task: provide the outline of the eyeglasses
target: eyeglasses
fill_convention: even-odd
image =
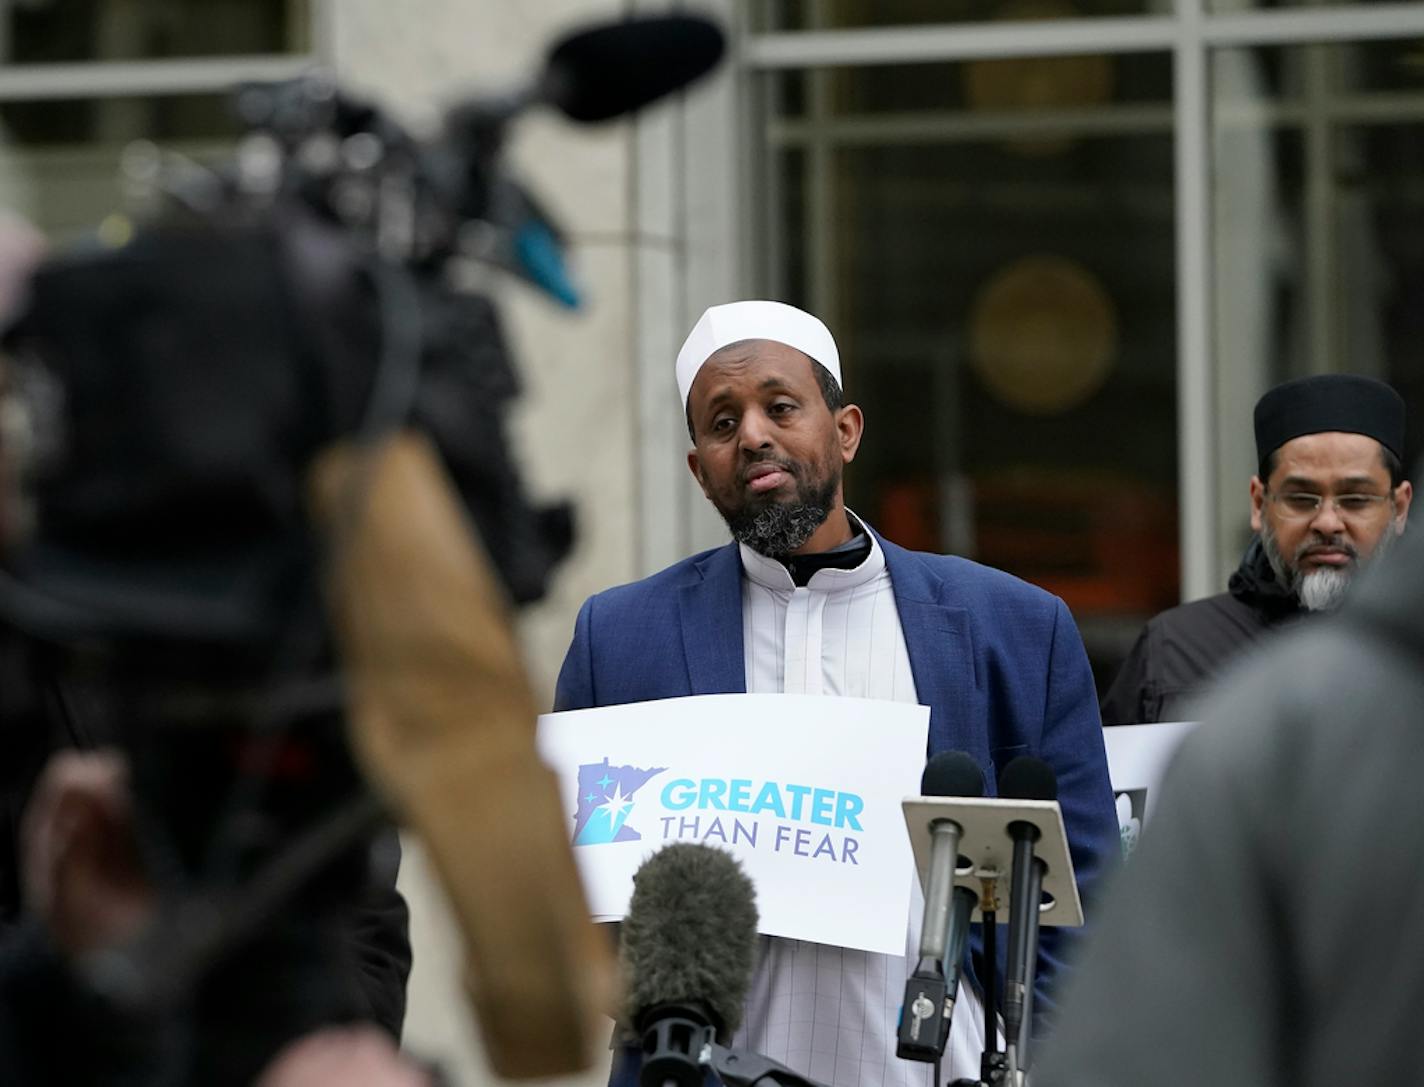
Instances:
[[[1344,518],[1362,519],[1372,516],[1390,499],[1388,495],[1353,493],[1333,496],[1328,499],[1319,494],[1307,492],[1287,492],[1270,495],[1286,516],[1293,519],[1305,519],[1317,516],[1325,501],[1329,501],[1337,513]]]

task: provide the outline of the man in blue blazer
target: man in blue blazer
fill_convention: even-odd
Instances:
[[[838,352],[829,332],[816,317],[776,302],[740,302],[708,309],[682,348],[676,369],[693,444],[688,467],[729,525],[736,542],[682,561],[652,577],[598,594],[583,604],[557,686],[556,709],[565,710],[692,695],[778,690],[911,700],[930,707],[929,751],[962,750],[978,760],[992,794],[998,770],[1017,755],[1034,755],[1053,766],[1080,888],[1086,896],[1117,849],[1118,834],[1092,677],[1077,629],[1061,600],[1014,577],[960,558],[907,551],[882,538],[844,507],[842,476],[859,445],[864,420],[858,407],[843,403]],[[817,976],[862,1018],[835,1043],[809,1037],[771,1055],[816,1078],[840,1084],[921,1084],[929,1067],[894,1059],[894,1007],[881,1008],[855,990],[868,968],[849,954],[842,967],[822,965]],[[1063,966],[1064,929],[1042,932],[1035,1012],[1052,1008],[1051,989]],[[748,1039],[754,1049],[769,1044],[749,1010]],[[620,1061],[613,1078],[632,1082],[637,1061]],[[767,1011],[778,988],[774,980],[761,987],[761,1012]],[[897,1004],[905,974],[885,982]],[[978,1077],[977,1060],[950,1072]],[[845,1034],[856,1034],[856,1053],[846,1056]]]

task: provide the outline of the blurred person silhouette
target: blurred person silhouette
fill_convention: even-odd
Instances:
[[[1253,538],[1225,592],[1167,610],[1148,622],[1101,703],[1104,725],[1181,720],[1191,716],[1190,705],[1249,644],[1306,616],[1338,609],[1356,572],[1386,554],[1405,528],[1413,489],[1402,468],[1406,407],[1396,391],[1381,381],[1355,375],[1327,374],[1292,380],[1267,391],[1254,406],[1254,427],[1259,465],[1249,485]]]
[[[1424,540],[1409,536],[1363,581],[1337,616],[1298,629],[1247,656],[1207,704],[1202,725],[1184,741],[1161,787],[1155,819],[1106,904],[1068,991],[1058,1033],[1039,1063],[1036,1087],[1163,1087],[1242,1084],[1256,1087],[1418,1082],[1424,1073],[1424,868],[1419,864],[1424,828]]]
[[[26,922],[0,946],[0,1081],[10,1087],[101,1083],[161,1087],[174,1083],[167,1073],[169,1049],[185,1044],[167,1016],[148,1016],[115,1006],[81,980],[82,965],[128,943],[157,918],[156,893],[147,879],[134,833],[126,761],[116,751],[59,751],[40,774],[20,835],[21,883],[29,909]],[[421,1087],[432,1082],[426,1073],[401,1057],[388,1033],[373,1024],[328,1027],[296,1039],[277,1054],[258,1079],[259,1087]]]
[[[109,745],[101,715],[86,713],[84,702],[51,669],[52,647],[0,621],[0,971],[0,1083],[157,1083],[154,1056],[165,1046],[181,1044],[156,1022],[143,1022],[112,1007],[80,981],[70,961],[124,945],[153,918],[153,896],[132,840],[126,763]],[[392,830],[379,843],[378,877],[351,908],[342,938],[350,951],[347,987],[373,1027],[351,1026],[344,1030],[362,1052],[395,1054],[403,1017],[410,958],[406,904],[393,886],[400,849]],[[43,235],[21,217],[0,212],[0,326],[25,305],[30,274],[47,253]],[[22,532],[25,519],[16,447],[31,437],[4,394],[9,375],[0,357],[0,555]],[[324,1067],[336,1058],[303,1052],[297,1068]],[[56,1045],[56,1023],[66,1023],[65,1036],[84,1038],[84,1046]],[[347,1047],[324,1046],[314,1052],[332,1054]]]

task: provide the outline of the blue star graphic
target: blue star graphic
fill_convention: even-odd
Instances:
[[[608,774],[605,774],[603,778],[596,783],[606,790],[613,780]]]
[[[597,798],[594,793],[590,793],[584,798],[586,802],[592,804]]]

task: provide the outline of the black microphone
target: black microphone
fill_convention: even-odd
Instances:
[[[712,69],[722,57],[726,40],[717,25],[707,19],[686,15],[639,16],[575,33],[558,42],[551,50],[537,96],[573,120],[586,123],[599,122],[630,113],[690,83]]]
[[[1004,1000],[1005,1040],[1014,1057],[1010,1061],[1011,1066],[1021,1062],[1026,1050],[1028,1022],[1037,952],[1041,891],[1045,865],[1035,854],[1035,846],[1040,834],[1039,829],[1027,821],[1014,821],[1007,828],[1013,842],[1012,883]],[[1057,799],[1056,777],[1051,767],[1044,761],[1031,756],[1020,756],[1009,763],[1001,776],[999,792],[1005,799],[1053,801]]]
[[[666,846],[643,863],[635,875],[630,907],[622,925],[620,957],[627,989],[623,1017],[642,1035],[643,1061],[639,1087],[700,1087],[703,1081],[702,1052],[715,1038],[729,1039],[741,1021],[742,1007],[755,963],[758,916],[753,885],[733,855],[703,844],[676,843]]]
[[[962,828],[950,819],[935,819],[931,825],[931,856],[925,890],[925,906],[920,936],[918,962],[905,987],[897,1033],[896,1056],[903,1059],[937,1063],[942,1055],[947,1041],[970,918],[978,897],[970,888],[954,886]],[[978,797],[983,795],[983,775],[977,762],[965,752],[941,752],[929,760],[922,777],[921,795]]]

